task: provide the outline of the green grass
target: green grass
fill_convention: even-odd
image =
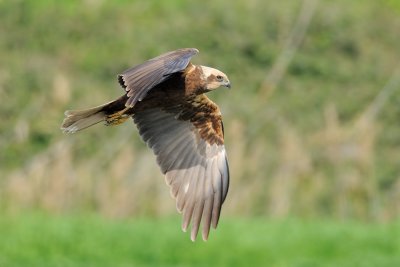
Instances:
[[[158,266],[400,266],[400,224],[393,223],[389,225],[353,223],[341,223],[329,221],[288,219],[280,221],[271,221],[265,218],[242,219],[238,218],[222,219],[218,230],[212,232],[208,242],[199,241],[192,243],[188,236],[180,231],[178,218],[168,219],[150,219],[110,220],[95,216],[66,216],[54,217],[46,215],[33,214],[20,216],[2,216],[0,220],[0,266]]]

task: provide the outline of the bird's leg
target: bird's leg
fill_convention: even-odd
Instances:
[[[114,113],[110,115],[107,115],[105,120],[107,126],[114,125],[116,125],[124,123],[132,114],[129,114],[125,113],[126,111],[130,109],[130,107],[125,107],[124,109]]]

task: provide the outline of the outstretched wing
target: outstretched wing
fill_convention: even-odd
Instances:
[[[140,134],[143,139],[154,152],[157,157],[157,161],[171,190],[171,195],[175,198],[178,211],[183,213],[182,228],[185,232],[192,221],[191,240],[195,241],[201,222],[202,224],[202,236],[204,240],[208,239],[210,226],[217,227],[222,204],[228,192],[229,180],[229,172],[227,159],[223,142],[223,133],[221,117],[218,107],[205,96],[200,96],[201,100],[197,102],[179,104],[166,108],[153,108],[138,112],[134,116],[134,121],[137,125]]]
[[[186,48],[168,52],[129,69],[118,75],[118,80],[122,87],[124,87],[127,92],[128,99],[125,106],[133,107],[137,101],[143,100],[149,90],[158,84],[164,81],[172,74],[184,70],[188,65],[191,58],[199,52],[196,48]]]

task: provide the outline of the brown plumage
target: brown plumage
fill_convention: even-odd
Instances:
[[[166,53],[127,70],[118,76],[119,84],[127,91],[124,95],[113,101],[91,109],[65,112],[66,117],[63,122],[61,128],[65,133],[73,133],[103,121],[108,125],[118,125],[132,116],[142,138],[153,151],[156,156],[158,164],[171,190],[171,194],[176,200],[176,205],[179,212],[183,213],[182,228],[185,232],[191,222],[191,240],[195,240],[201,223],[203,240],[208,240],[210,226],[216,228],[218,223],[222,204],[226,197],[229,184],[229,170],[224,145],[223,125],[219,108],[204,94],[221,86],[230,87],[230,83],[226,75],[220,71],[215,69],[190,63],[191,57],[197,54],[199,50],[192,48],[187,48]]]

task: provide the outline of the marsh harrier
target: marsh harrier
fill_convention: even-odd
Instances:
[[[170,187],[171,194],[176,200],[177,210],[183,214],[182,229],[186,231],[191,221],[191,240],[195,240],[201,223],[203,240],[208,240],[210,226],[216,228],[219,220],[221,207],[227,195],[229,183],[229,169],[224,144],[223,125],[219,108],[204,94],[222,86],[230,88],[230,81],[224,73],[216,69],[199,65],[194,65],[189,60],[200,51],[193,48],[185,48],[163,54],[131,68],[118,75],[118,82],[125,90],[125,94],[118,99],[94,108],[83,110],[70,110],[65,112],[65,118],[60,129],[67,133],[74,133],[103,121],[107,125],[116,125],[124,122],[131,116],[136,125],[142,138],[153,151],[167,183]]]

